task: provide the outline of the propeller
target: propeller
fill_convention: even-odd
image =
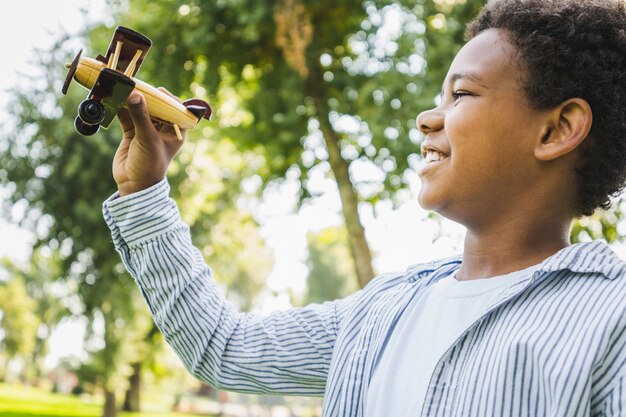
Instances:
[[[74,59],[71,64],[65,64],[66,68],[69,68],[62,90],[62,94],[66,94],[69,86],[76,71],[82,52],[82,48],[78,53]]]

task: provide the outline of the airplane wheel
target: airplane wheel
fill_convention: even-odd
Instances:
[[[88,124],[84,123],[82,119],[80,117],[76,117],[75,120],[75,128],[77,132],[85,136],[90,136],[96,133],[99,129],[99,125],[97,124]]]
[[[105,110],[101,103],[92,99],[88,99],[81,102],[78,108],[78,114],[81,119],[86,123],[90,125],[96,125],[102,122],[104,118],[105,114]]]

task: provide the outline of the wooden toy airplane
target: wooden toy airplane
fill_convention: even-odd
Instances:
[[[149,114],[153,120],[173,126],[178,138],[182,140],[181,129],[191,129],[203,118],[210,119],[211,109],[208,103],[199,99],[192,99],[181,102],[156,88],[134,77],[152,44],[151,40],[141,34],[126,27],[118,26],[111,41],[105,56],[99,55],[94,59],[81,56],[81,49],[71,64],[65,64],[69,69],[62,91],[65,95],[73,78],[90,91],[86,99],[80,103],[75,121],[75,128],[81,135],[93,135],[101,127],[106,130],[122,107],[126,107],[126,101],[131,92],[135,89],[141,92],[146,99]]]

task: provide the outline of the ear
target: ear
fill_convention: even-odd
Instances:
[[[544,161],[550,161],[570,153],[578,147],[587,137],[592,125],[592,111],[590,106],[586,100],[579,98],[572,98],[562,103],[548,113],[548,120],[540,138],[537,143],[534,150],[534,154],[537,159]]]

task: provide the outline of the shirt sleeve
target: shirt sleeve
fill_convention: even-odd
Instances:
[[[176,204],[169,196],[169,184],[164,180],[148,189],[123,197],[116,194],[103,203],[103,214],[112,234],[113,242],[127,269],[135,279],[158,327],[192,374],[201,380],[221,389],[250,393],[272,393],[300,395],[323,395],[330,361],[341,323],[359,293],[345,299],[277,312],[265,317],[238,312],[221,294],[214,282],[211,269],[206,265],[199,250],[192,245],[188,226],[182,221]]]
[[[592,386],[592,391],[595,395],[591,402],[591,415],[605,417],[626,417],[626,305],[622,309],[615,314],[617,325],[613,326],[606,344],[606,353],[602,356],[600,365],[596,369]]]

